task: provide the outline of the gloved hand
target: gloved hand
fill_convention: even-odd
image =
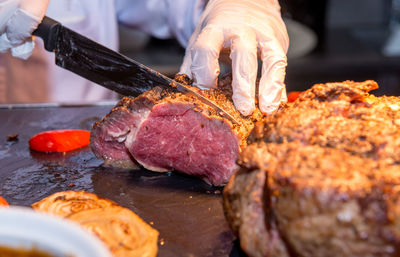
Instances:
[[[233,100],[236,108],[245,116],[249,115],[255,110],[255,97],[257,69],[257,59],[259,55],[262,62],[262,72],[259,87],[259,106],[262,112],[269,114],[276,110],[281,101],[286,101],[286,92],[284,83],[285,71],[287,64],[286,57],[289,41],[286,29],[281,17],[278,0],[210,0],[205,9],[195,30],[188,43],[184,60],[179,73],[186,74],[193,79],[196,86],[202,89],[216,87],[217,83],[217,78],[220,72],[218,60],[221,51],[230,50],[230,57],[232,61],[233,86]]]
[[[13,56],[26,59],[31,55],[34,47],[34,43],[31,35],[43,18],[45,14],[49,0],[0,0],[0,52],[6,52],[10,50]]]

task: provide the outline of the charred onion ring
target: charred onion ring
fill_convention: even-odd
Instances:
[[[156,256],[157,252],[157,248],[158,232],[142,220],[138,216],[128,209],[117,206],[111,206],[104,209],[95,209],[78,212],[69,216],[68,219],[72,220],[80,224],[89,231],[96,235],[107,245],[114,256],[141,256],[145,257]]]
[[[101,198],[94,194],[83,191],[65,191],[56,193],[37,202],[32,205],[33,209],[52,214],[69,219],[78,223],[87,230],[93,233],[97,236],[107,245],[114,256],[137,256],[152,257],[157,255],[158,248],[157,243],[159,233],[134,213],[128,209],[120,206],[114,202],[106,199]]]
[[[117,204],[109,200],[100,198],[97,195],[83,191],[66,191],[56,193],[37,202],[32,205],[33,209],[44,212],[53,214],[62,217],[66,217],[77,212],[85,210],[100,208],[105,208],[111,206],[116,206]]]

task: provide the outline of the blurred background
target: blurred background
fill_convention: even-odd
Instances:
[[[381,87],[374,94],[400,95],[400,0],[281,0],[282,12],[288,31],[291,43],[288,55],[288,62],[286,82],[288,91],[304,90],[316,83],[348,80],[363,81],[369,79],[376,80]],[[161,72],[171,76],[178,72],[185,50],[174,40],[158,40],[150,37],[140,32],[120,27],[120,40],[121,52]]]

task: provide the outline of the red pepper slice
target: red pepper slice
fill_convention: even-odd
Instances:
[[[54,130],[52,131],[47,131],[39,133],[33,136],[29,141],[29,147],[34,150],[38,151],[47,152],[65,152],[77,149],[86,146],[90,144],[90,131],[82,130]]]
[[[2,197],[0,195],[0,206],[9,206],[8,202]]]
[[[296,100],[302,92],[300,91],[293,91],[289,93],[288,96],[288,102],[292,102],[296,101]]]

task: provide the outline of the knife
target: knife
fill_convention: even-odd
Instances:
[[[65,27],[60,23],[46,16],[32,34],[43,39],[45,50],[55,53],[55,63],[59,66],[122,95],[129,96],[137,96],[154,87],[159,86],[183,93],[187,93],[196,97],[202,102],[216,110],[222,116],[228,119],[235,124],[239,124],[235,118],[215,103],[201,95],[189,87],[172,79],[137,62],[75,32]]]

